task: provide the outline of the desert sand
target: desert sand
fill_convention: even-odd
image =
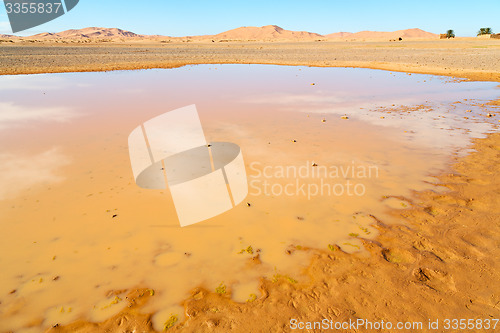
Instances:
[[[410,29],[391,32],[381,32],[335,33],[324,36],[315,33],[291,31],[275,26],[259,27],[242,27],[215,35],[180,37],[158,36],[145,36],[118,29],[90,28],[70,30],[55,34],[46,33],[22,38],[3,35],[0,45],[0,74],[20,74],[122,70],[156,68],[170,68],[193,64],[263,64],[296,65],[327,67],[356,67],[451,76],[475,80],[500,81],[500,39],[462,38],[439,40],[438,35],[417,29]],[[403,41],[390,41],[401,37]]]

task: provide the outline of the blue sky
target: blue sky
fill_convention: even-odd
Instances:
[[[409,28],[418,28],[435,33],[443,33],[448,29],[454,29],[457,36],[473,36],[480,27],[490,27],[496,32],[500,32],[500,0],[467,1],[433,0],[393,1],[378,0],[366,1],[312,0],[308,1],[280,0],[186,0],[182,1],[156,0],[137,1],[115,0],[80,0],[79,4],[67,14],[53,21],[18,34],[30,35],[42,32],[55,32],[92,26],[105,27],[115,27],[143,34],[158,34],[176,36],[214,34],[241,26],[260,26],[274,24],[290,30],[302,30],[324,34],[342,31],[355,32],[365,30],[391,31]],[[0,33],[12,34],[3,3],[0,7]]]

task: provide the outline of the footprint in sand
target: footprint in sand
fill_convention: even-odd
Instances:
[[[413,274],[417,281],[435,290],[445,292],[455,292],[456,288],[453,277],[449,274],[435,269],[423,268],[422,267],[414,270]]]

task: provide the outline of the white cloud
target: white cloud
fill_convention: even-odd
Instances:
[[[55,147],[51,149],[35,155],[22,155],[16,154],[0,153],[0,200],[11,198],[32,187],[38,185],[47,184],[51,184],[63,181],[64,177],[57,171],[62,167],[70,163],[68,158],[60,152],[58,148]]]
[[[32,121],[43,121],[66,122],[78,116],[72,109],[65,107],[29,107],[17,105],[12,102],[0,102],[0,129],[4,128],[8,126],[13,126]]]

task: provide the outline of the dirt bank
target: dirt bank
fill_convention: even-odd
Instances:
[[[363,42],[230,42],[204,43],[99,43],[89,44],[33,42],[0,43],[0,75],[15,74],[102,71],[177,67],[192,64],[268,64],[337,67],[357,67],[451,76],[475,80],[500,81],[500,40],[455,40],[384,42],[367,41]]]

